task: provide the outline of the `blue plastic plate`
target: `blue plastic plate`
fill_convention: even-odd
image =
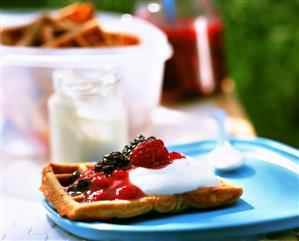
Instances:
[[[246,236],[298,227],[299,225],[299,151],[280,143],[265,139],[258,138],[253,140],[231,139],[232,144],[243,152],[246,157],[246,165],[238,171],[224,174],[220,173],[215,173],[243,187],[244,193],[242,197],[237,203],[224,208],[205,211],[192,210],[182,214],[168,215],[150,215],[124,220],[117,220],[101,222],[84,222],[72,221],[61,217],[45,200],[43,203],[48,216],[58,225],[69,232],[83,238],[97,240],[164,240],[168,238],[172,240],[192,240],[207,239],[211,240],[217,238]],[[169,149],[175,150],[203,161],[207,153],[215,147],[216,141],[205,141],[169,147]]]

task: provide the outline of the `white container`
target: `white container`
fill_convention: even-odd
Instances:
[[[151,122],[151,112],[159,103],[165,62],[171,55],[171,48],[164,33],[151,24],[127,14],[123,15],[102,14],[97,18],[102,27],[108,31],[124,32],[135,34],[141,39],[141,44],[136,46],[108,48],[82,48],[50,49],[14,47],[2,46],[3,94],[3,111],[4,117],[1,130],[5,138],[4,153],[26,155],[45,155],[48,151],[48,131],[46,102],[52,92],[51,79],[52,71],[57,68],[94,68],[111,67],[120,73],[122,81],[120,85],[123,90],[125,98],[128,104],[129,114],[130,137],[140,133],[145,133],[149,130]],[[2,14],[3,27],[29,22],[37,15],[33,14],[10,14]]]
[[[50,159],[54,162],[80,162],[96,160],[100,160],[104,155],[113,151],[120,150],[128,143],[128,124],[126,107],[118,87],[119,81],[117,74],[112,70],[104,70],[99,71],[87,70],[71,71],[73,70],[58,70],[54,72],[53,77],[54,93],[49,99],[48,104],[51,151]]]

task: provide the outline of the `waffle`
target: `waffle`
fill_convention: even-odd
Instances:
[[[42,184],[40,189],[53,208],[57,210],[59,214],[73,220],[104,220],[112,218],[128,218],[152,212],[167,213],[174,213],[181,212],[187,209],[204,209],[217,207],[231,204],[239,199],[243,192],[242,188],[234,186],[225,180],[220,179],[221,186],[202,188],[187,193],[175,195],[155,196],[147,196],[139,199],[131,200],[119,200],[105,201],[83,202],[84,196],[78,196],[72,197],[65,191],[70,184],[69,178],[74,171],[78,171],[83,172],[95,163],[76,163],[64,164],[50,163],[42,170]]]

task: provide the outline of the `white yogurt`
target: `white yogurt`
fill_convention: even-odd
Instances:
[[[230,142],[226,141],[223,144],[217,147],[212,151],[208,154],[207,159],[208,163],[215,167],[217,169],[223,171],[230,171],[240,167],[244,164],[244,157],[242,153],[231,145]]]
[[[159,169],[152,169],[139,167],[130,171],[129,176],[131,183],[139,187],[145,194],[150,195],[167,195],[178,194],[192,191],[198,188],[204,187],[217,186],[219,185],[219,181],[217,178],[204,164],[189,157],[186,158],[175,160],[170,164],[163,168]]]

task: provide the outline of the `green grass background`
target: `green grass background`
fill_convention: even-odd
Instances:
[[[245,107],[256,129],[259,136],[272,138],[299,148],[299,24],[299,0],[214,0],[215,4],[222,13],[226,28],[226,48],[228,57],[230,74],[235,81],[238,96]],[[1,0],[1,9],[22,10],[29,11],[35,9],[54,8],[63,6],[75,1],[69,0]],[[94,0],[95,5],[102,10],[121,12],[131,12],[134,7],[136,0]]]

